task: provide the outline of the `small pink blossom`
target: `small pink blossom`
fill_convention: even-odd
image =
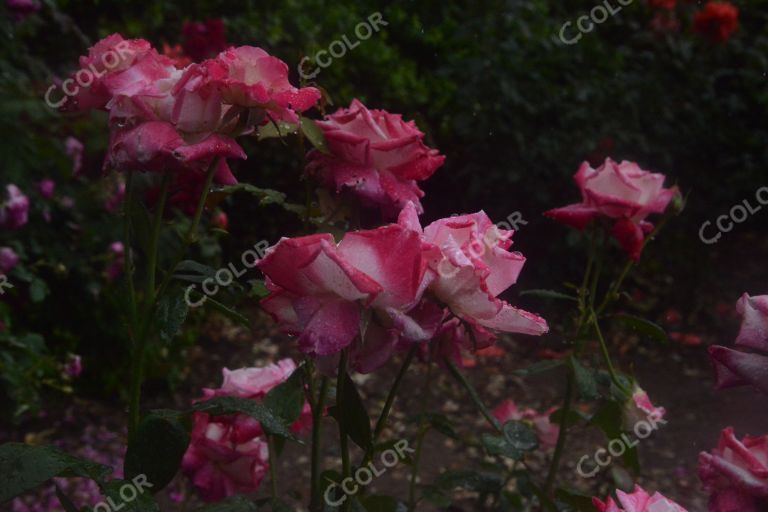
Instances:
[[[117,241],[109,245],[109,256],[110,262],[106,270],[106,277],[109,282],[114,282],[123,274],[125,267],[125,248],[123,242]]]
[[[413,121],[404,121],[401,115],[389,113],[383,110],[370,110],[357,100],[353,100],[349,108],[339,110],[318,123],[324,134],[331,154],[325,154],[315,150],[308,155],[307,173],[318,176],[324,185],[337,193],[348,191],[355,195],[365,206],[379,208],[387,218],[394,218],[409,201],[413,203],[420,214],[423,210],[420,201],[424,194],[416,182],[428,179],[443,163],[445,159],[437,150],[427,147],[423,142],[424,135]]]
[[[541,414],[530,408],[521,410],[513,400],[509,399],[504,401],[492,411],[493,416],[501,423],[504,424],[510,421],[523,421],[531,424],[535,430],[541,444],[547,446],[555,446],[559,433],[559,425],[555,424],[550,421],[550,415],[558,409],[554,406]]]
[[[624,430],[629,432],[633,431],[636,425],[642,421],[646,421],[650,418],[654,419],[660,423],[666,414],[665,408],[654,406],[646,392],[636,384],[635,384],[631,398],[625,403],[624,410]]]
[[[635,162],[623,161],[619,164],[608,158],[601,166],[594,170],[586,161],[582,164],[574,178],[581,191],[583,202],[547,211],[545,215],[572,227],[582,230],[593,220],[600,217],[612,219],[614,223],[611,233],[627,253],[635,260],[639,260],[645,238],[653,229],[654,225],[644,219],[653,213],[663,213],[674,196],[679,193],[677,187],[664,189],[665,175],[642,170]]]
[[[699,455],[699,476],[710,495],[709,512],[761,512],[768,509],[768,436],[754,437],[747,436],[739,442],[731,426],[722,431],[718,447],[709,453],[703,452]]]
[[[79,376],[82,372],[82,363],[81,356],[73,354],[70,354],[64,367],[64,371],[67,376],[71,378],[75,378]]]
[[[19,257],[13,249],[9,247],[0,247],[0,274],[6,274],[11,270],[17,265],[19,261]]]
[[[10,184],[6,186],[7,198],[0,206],[0,228],[10,230],[15,230],[27,224],[30,203],[28,198],[21,191],[17,186]]]
[[[597,512],[687,512],[687,510],[678,504],[657,492],[651,495],[638,485],[636,485],[633,493],[626,493],[620,490],[616,491],[618,499],[618,503],[610,497],[604,502],[594,496],[592,500]]]
[[[38,183],[38,190],[42,196],[46,199],[51,199],[55,192],[56,185],[54,181],[50,179],[45,179]]]
[[[72,176],[75,177],[80,176],[82,172],[83,155],[84,151],[84,146],[81,141],[70,135],[65,141],[65,151],[67,155],[72,161]]]
[[[186,21],[182,28],[183,52],[196,61],[215,56],[219,52],[224,51],[227,47],[224,22],[220,19],[210,19],[203,22],[196,22]]]

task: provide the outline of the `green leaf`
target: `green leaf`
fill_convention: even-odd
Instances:
[[[576,358],[572,356],[568,360],[570,366],[573,372],[575,381],[581,397],[585,400],[592,400],[597,398],[600,396],[594,373],[582,365]]]
[[[197,509],[197,512],[256,512],[258,509],[257,505],[252,501],[243,496],[237,495],[239,496],[233,496],[220,502]]]
[[[557,489],[555,492],[555,498],[559,501],[567,505],[573,510],[577,512],[594,512],[595,508],[592,502],[591,496],[585,495],[573,490],[563,489]]]
[[[635,316],[627,314],[620,314],[612,317],[629,329],[639,334],[663,343],[668,343],[668,337],[666,331],[658,325],[648,320]]]
[[[552,370],[552,369],[560,367],[564,364],[564,360],[546,360],[535,363],[527,368],[517,370],[513,372],[514,375],[521,376],[528,376],[537,374]]]
[[[112,480],[102,486],[102,493],[108,500],[106,504],[109,505],[111,510],[119,510],[122,512],[160,512],[159,506],[151,494],[151,490],[145,486],[137,486],[132,481]],[[130,496],[134,499],[123,499]],[[128,493],[131,487],[130,494]]]
[[[497,475],[482,473],[470,470],[464,470],[462,471],[449,471],[444,473],[438,477],[436,484],[439,488],[449,491],[456,488],[460,488],[481,493],[497,493],[501,488],[503,483],[501,478]]]
[[[623,428],[623,410],[620,402],[606,402],[593,416],[590,420],[590,423],[599,427],[606,435],[609,440],[618,439],[622,440]],[[625,441],[626,450],[622,457],[625,464],[635,472],[639,471],[639,458],[637,446],[629,447]]]
[[[158,329],[161,339],[169,343],[180,330],[187,317],[188,311],[188,305],[183,291],[182,290],[172,291],[162,296],[158,302],[156,316]]]
[[[301,130],[304,135],[316,149],[323,153],[329,153],[328,146],[322,131],[318,125],[312,120],[302,116],[300,119]]]
[[[216,397],[193,405],[192,410],[206,413],[214,416],[241,413],[249,416],[259,421],[264,429],[268,433],[289,439],[294,441],[301,442],[291,433],[288,425],[280,418],[272,413],[268,408],[261,404],[252,400],[235,397]]]
[[[509,421],[503,425],[502,429],[506,440],[511,446],[518,450],[525,452],[533,450],[538,447],[538,438],[534,430],[525,423],[518,421]]]
[[[249,329],[251,328],[250,320],[246,317],[233,309],[225,305],[209,296],[207,296],[206,304],[230,319]]]
[[[481,437],[482,443],[489,455],[497,455],[507,457],[516,460],[522,459],[523,452],[519,450],[509,443],[504,436],[502,436],[485,433]]]
[[[29,292],[30,300],[34,303],[39,303],[45,300],[48,295],[50,291],[47,285],[44,280],[38,279],[34,279],[30,284],[29,288]]]
[[[255,280],[250,282],[252,286],[250,291],[249,296],[253,298],[260,299],[268,296],[270,292],[267,288],[263,280]]]
[[[138,475],[146,475],[148,481],[152,486],[152,493],[160,491],[167,486],[177,473],[183,456],[189,444],[189,436],[186,428],[180,420],[180,412],[159,410],[151,413],[143,419],[129,443],[125,459],[125,471],[126,477],[131,478]]]
[[[101,481],[111,473],[111,469],[103,465],[83,459],[71,456],[56,448],[48,446],[34,446],[18,443],[7,443],[0,446],[0,504],[37,487],[56,476],[79,476]]]
[[[426,418],[431,428],[444,435],[450,438],[458,440],[459,436],[455,430],[449,418],[441,414],[435,413],[426,413]]]
[[[298,132],[298,125],[296,124],[283,121],[278,121],[276,122],[270,122],[258,128],[257,136],[259,141],[271,138],[281,138]]]
[[[366,452],[371,448],[372,440],[372,435],[369,417],[362,400],[353,381],[348,374],[345,373],[341,396],[337,396],[337,402],[335,407],[330,408],[330,412],[340,425],[343,425],[350,438],[361,448]]]
[[[305,400],[304,388],[301,368],[299,366],[290,376],[287,380],[269,391],[264,400],[263,404],[275,415],[280,418],[288,425],[293,424],[300,416],[304,406]]]
[[[553,290],[541,289],[533,289],[520,292],[519,296],[530,296],[542,298],[561,300],[567,300],[571,301],[578,302],[578,298],[559,292]]]

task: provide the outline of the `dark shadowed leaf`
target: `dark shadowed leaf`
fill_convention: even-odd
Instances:
[[[195,404],[192,408],[192,410],[206,413],[214,416],[241,413],[250,416],[259,421],[264,429],[271,434],[287,438],[295,441],[300,442],[290,431],[288,425],[280,418],[271,412],[268,408],[261,404],[252,400],[235,397],[217,397]]]
[[[361,448],[366,451],[370,449],[372,442],[372,435],[369,417],[362,400],[352,379],[346,373],[343,388],[341,396],[337,396],[337,403],[335,407],[331,408],[331,414],[340,424],[344,426],[350,438]]]
[[[167,411],[159,410],[151,413],[144,418],[129,443],[125,459],[125,472],[127,479],[139,475],[146,475],[148,483],[152,484],[151,492],[155,493],[164,488],[174,477],[178,471],[183,456],[187,449],[189,442],[189,437],[186,426],[182,424],[181,414],[175,411]]]
[[[301,367],[298,367],[290,376],[287,380],[269,391],[264,400],[264,405],[275,415],[280,418],[288,425],[292,424],[300,417],[305,402],[305,398]]]
[[[627,314],[620,314],[613,317],[616,320],[632,331],[659,342],[668,343],[668,337],[666,331],[658,325],[646,319]]]

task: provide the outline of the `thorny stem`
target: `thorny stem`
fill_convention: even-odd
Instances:
[[[324,376],[321,379],[319,393],[313,407],[312,445],[311,466],[311,483],[312,487],[311,510],[322,510],[320,495],[322,464],[320,456],[321,448],[321,426],[325,403],[325,399],[329,385],[329,378]]]
[[[425,381],[424,392],[422,396],[421,411],[421,416],[417,441],[416,448],[414,455],[409,487],[408,511],[414,511],[417,503],[416,496],[416,487],[419,471],[419,467],[423,444],[424,439],[428,430],[429,430],[426,419],[426,411],[428,402],[432,371],[432,361],[427,362],[427,371]]]
[[[473,386],[450,359],[446,358],[445,362],[450,372],[468,392],[473,402],[489,424],[499,433],[503,433],[501,425],[497,419],[492,414],[485,405],[477,392]]]
[[[349,478],[351,474],[350,455],[349,450],[348,433],[345,425],[343,421],[338,422],[339,428],[340,446],[342,461],[342,480]],[[340,412],[344,406],[343,401],[346,372],[348,360],[348,353],[346,349],[341,352],[339,364],[337,382],[337,394],[336,407]],[[343,511],[349,510],[349,506],[350,500],[346,499],[340,508]]]

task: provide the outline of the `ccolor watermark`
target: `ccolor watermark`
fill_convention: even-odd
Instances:
[[[121,486],[118,493],[121,500],[118,504],[110,497],[106,497],[106,501],[100,502],[93,507],[93,512],[116,512],[122,509],[129,503],[133,501],[140,495],[144,493],[144,487],[152,489],[153,485],[147,481],[147,476],[143,474],[135,477],[129,482]]]
[[[566,37],[566,31],[575,24],[571,21],[568,21],[562,25],[558,35],[561,42],[567,45],[572,45],[578,43],[584,35],[591,32],[596,26],[606,22],[609,18],[614,16],[620,12],[625,7],[631,4],[634,0],[604,0],[602,4],[599,4],[592,8],[590,12],[579,17],[575,21],[576,29],[577,33],[571,37]]]
[[[732,206],[727,215],[722,215],[718,216],[714,223],[718,231],[713,236],[708,237],[705,232],[713,223],[709,220],[704,222],[699,231],[699,237],[702,242],[709,245],[717,243],[724,234],[734,230],[734,223],[739,224],[744,222],[751,216],[762,210],[763,206],[768,206],[768,186],[763,186],[756,191],[755,196],[758,205],[753,205],[749,199],[745,199],[740,203]]]
[[[393,449],[384,450],[381,454],[380,461],[384,468],[378,469],[372,461],[366,466],[361,467],[357,469],[352,477],[345,478],[340,484],[335,482],[331,483],[326,490],[324,494],[324,499],[326,504],[332,507],[336,507],[342,504],[350,497],[355,495],[372,482],[374,478],[378,478],[388,470],[397,465],[405,458],[405,453],[415,453],[415,450],[409,447],[407,440],[399,440],[394,445]],[[331,492],[335,489],[340,489],[343,493],[336,501],[332,499]]]
[[[383,18],[381,12],[376,12],[368,16],[367,20],[357,24],[354,30],[354,35],[357,38],[354,43],[350,41],[348,36],[344,35],[330,43],[327,49],[318,51],[311,60],[307,55],[298,63],[298,71],[301,77],[307,80],[313,79],[324,69],[330,66],[334,59],[338,59],[343,57],[350,51],[359,46],[361,42],[369,39],[372,35],[380,30],[380,26],[386,26],[389,24]],[[306,63],[314,61],[319,68],[310,73],[305,73],[304,68]]]
[[[133,56],[134,52],[130,48],[130,41],[124,40],[117,44],[114,48],[103,53],[100,60],[103,67],[102,72],[96,69],[93,62],[87,69],[81,69],[76,72],[73,78],[69,78],[63,81],[61,85],[64,96],[57,102],[52,101],[51,96],[56,89],[57,85],[51,85],[46,92],[44,98],[47,105],[52,108],[56,109],[65,103],[68,97],[74,97],[79,93],[81,88],[87,89],[92,85],[96,78],[100,78],[113,69],[117,67],[129,57]]]
[[[6,293],[5,289],[13,289],[14,285],[8,281],[8,277],[4,274],[0,274],[0,295],[4,295]]]
[[[469,245],[467,249],[471,258],[480,258],[485,254],[486,250],[490,250],[495,247],[498,240],[498,230],[511,230],[518,231],[521,225],[526,225],[529,223],[524,220],[521,212],[516,211],[506,217],[506,219],[495,224],[495,229],[489,229],[485,234],[482,240],[473,240]],[[462,270],[460,268],[452,264],[445,256],[437,266],[437,270],[441,277],[448,278],[452,277]]]
[[[227,266],[216,271],[213,276],[205,279],[201,282],[202,297],[197,301],[192,301],[191,293],[195,291],[201,293],[196,284],[189,285],[185,292],[185,301],[190,308],[196,308],[202,306],[211,297],[215,296],[221,289],[232,285],[235,280],[243,276],[248,270],[253,269],[264,256],[269,246],[267,241],[263,240],[254,245],[253,249],[246,250],[241,256],[241,262],[244,268],[237,269],[234,263],[230,262]]]
[[[633,430],[636,437],[635,439],[630,439],[625,432],[618,438],[611,439],[606,447],[598,449],[592,457],[585,455],[580,459],[576,467],[577,473],[584,478],[592,478],[604,468],[610,466],[614,458],[620,457],[629,449],[633,448],[638,445],[640,441],[648,437],[657,429],[659,424],[667,424],[668,422],[662,418],[661,414],[654,411],[649,414],[645,420],[638,421],[634,426]],[[585,472],[583,467],[585,462],[593,460],[596,465],[590,472]]]

